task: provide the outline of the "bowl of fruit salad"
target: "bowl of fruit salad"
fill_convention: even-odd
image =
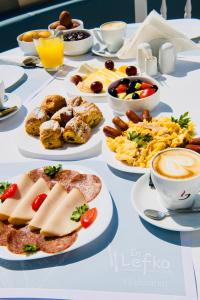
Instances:
[[[132,76],[128,77],[125,77],[111,83],[108,87],[107,91],[109,96],[108,99],[109,104],[113,111],[119,114],[124,114],[127,110],[142,111],[145,109],[152,111],[158,104],[160,100],[160,94],[159,83],[154,79],[150,77],[136,76]]]

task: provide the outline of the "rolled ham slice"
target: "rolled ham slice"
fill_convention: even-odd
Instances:
[[[43,178],[40,178],[29,190],[24,196],[21,200],[20,202],[12,213],[8,220],[10,224],[19,225],[24,225],[26,224],[32,219],[36,212],[32,209],[32,204],[35,197],[42,193],[44,193],[48,194],[50,190],[47,183],[46,182]]]
[[[55,210],[62,202],[67,196],[68,195],[66,191],[63,186],[59,183],[57,183],[52,189],[49,193],[47,197],[40,207],[40,208],[34,216],[32,220],[31,220],[29,224],[29,228],[32,230],[39,229],[41,229],[45,223],[46,220],[53,214]]]
[[[80,222],[76,222],[72,220],[71,219],[73,211],[78,207],[81,206],[86,203],[86,201],[82,193],[78,189],[74,188],[70,192],[64,200],[57,208],[50,218],[47,219],[44,225],[41,230],[41,233],[45,236],[64,236],[69,234],[76,230],[81,226]]]
[[[15,196],[11,198],[7,198],[0,207],[0,220],[3,221],[8,220],[8,219],[21,201],[21,200],[29,190],[34,184],[33,180],[26,174],[25,174],[23,175],[22,175],[17,183],[18,188],[17,192]]]

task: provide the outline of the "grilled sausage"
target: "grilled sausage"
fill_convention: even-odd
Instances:
[[[151,121],[152,119],[151,115],[150,114],[149,110],[145,109],[142,113],[142,120],[144,120]]]
[[[142,121],[142,120],[134,111],[130,110],[129,109],[126,113],[126,115],[129,119],[131,121],[134,123],[137,123]]]
[[[194,151],[198,153],[200,153],[200,145],[188,144],[184,147],[187,149],[193,150]]]
[[[116,116],[116,117],[113,118],[112,121],[116,127],[122,131],[124,131],[128,129],[128,127],[127,123],[124,122],[121,118]]]
[[[106,136],[114,138],[121,135],[122,133],[121,131],[115,128],[109,126],[105,126],[103,129],[103,131]]]
[[[195,138],[190,141],[189,144],[200,145],[200,136],[199,138]]]

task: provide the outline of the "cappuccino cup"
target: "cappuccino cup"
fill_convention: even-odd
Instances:
[[[127,24],[125,22],[121,21],[110,21],[112,22],[107,22],[101,25],[100,28],[97,28],[93,29],[93,32],[95,36],[99,43],[104,44],[105,44],[109,52],[114,53],[118,51],[122,46],[123,45],[126,31]]]
[[[177,209],[188,208],[192,206],[194,202],[194,198],[196,194],[200,191],[200,155],[197,153],[188,149],[180,148],[171,148],[160,152],[152,159],[150,167],[151,177],[154,185],[160,196],[163,205],[168,209],[175,210]]]

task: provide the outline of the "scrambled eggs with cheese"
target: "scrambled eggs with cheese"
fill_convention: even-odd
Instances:
[[[194,125],[191,121],[187,125],[187,127],[183,128],[177,123],[172,121],[172,119],[168,117],[160,117],[158,118],[154,118],[149,122],[145,120],[142,122],[137,123],[129,122],[128,123],[129,128],[121,134],[122,135],[115,138],[107,137],[107,143],[108,147],[114,152],[116,152],[116,159],[126,163],[131,166],[144,167],[149,167],[150,161],[154,155],[160,151],[165,149],[169,147],[171,148],[184,146],[184,144],[192,139],[194,135]]]

